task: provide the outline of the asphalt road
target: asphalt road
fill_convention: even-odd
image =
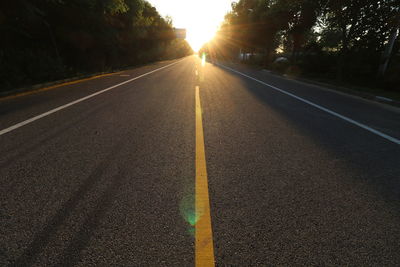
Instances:
[[[207,172],[214,259],[217,266],[400,266],[400,110],[287,79],[264,72],[230,64],[202,64],[196,55],[176,61],[161,62],[111,75],[34,94],[0,101],[0,266],[194,266],[198,251],[195,240],[196,224],[195,190],[199,131],[196,121],[196,86],[199,90]]]

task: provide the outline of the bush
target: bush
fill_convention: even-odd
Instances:
[[[287,72],[290,66],[290,62],[287,60],[275,60],[271,65],[271,70],[282,74]]]

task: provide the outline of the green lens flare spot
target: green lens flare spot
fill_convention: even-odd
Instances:
[[[181,201],[179,206],[181,215],[187,223],[188,222],[193,227],[201,216],[201,214],[196,214],[195,205],[195,196],[192,194],[184,197]]]

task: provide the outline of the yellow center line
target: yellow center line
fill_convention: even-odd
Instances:
[[[208,186],[204,142],[204,138],[202,120],[202,114],[199,91],[199,86],[196,86],[196,91],[195,95],[196,101],[196,170],[195,199],[195,212],[196,216],[195,235],[195,267],[202,267],[215,266],[213,246],[213,238],[212,234],[210,210]]]

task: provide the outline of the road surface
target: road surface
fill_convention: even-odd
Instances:
[[[345,266],[400,266],[400,112],[395,109],[241,66],[204,63],[194,55],[180,60],[161,62],[99,78],[72,84],[34,94],[0,100],[0,266],[214,266]]]

